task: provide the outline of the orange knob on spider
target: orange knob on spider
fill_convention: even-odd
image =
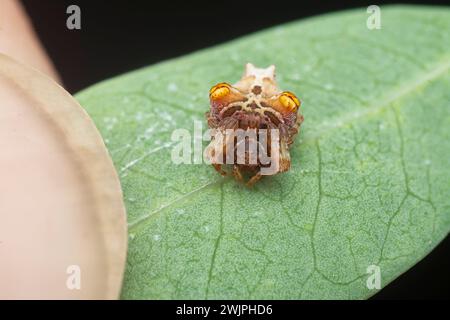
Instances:
[[[210,89],[209,94],[210,98],[213,100],[217,100],[221,99],[226,96],[231,92],[231,86],[227,83],[224,82],[217,84]]]
[[[296,112],[300,106],[302,104],[301,103],[297,97],[292,93],[288,91],[286,91],[280,94],[279,100],[282,106],[287,110],[292,112]]]

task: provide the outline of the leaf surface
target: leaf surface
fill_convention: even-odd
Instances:
[[[372,295],[378,291],[367,287],[368,266],[380,266],[382,287],[418,262],[448,234],[450,226],[450,15],[448,8],[396,6],[381,8],[381,30],[369,30],[366,26],[367,14],[365,8],[312,18],[269,29],[228,43],[156,65],[101,83],[79,94],[78,99],[95,121],[105,140],[121,179],[128,213],[129,233],[129,251],[122,298],[169,299],[328,299],[361,299]],[[246,61],[261,67],[276,64],[279,87],[295,92],[302,100],[305,119],[301,132],[291,151],[292,167],[289,172],[264,179],[251,191],[229,179],[222,179],[209,165],[175,165],[171,160],[172,147],[171,134],[174,129],[185,128],[192,132],[194,120],[204,121],[204,113],[208,108],[208,90],[215,83],[225,81],[233,83],[240,78]]]

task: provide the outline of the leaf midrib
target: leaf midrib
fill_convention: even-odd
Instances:
[[[407,82],[401,86],[391,91],[382,98],[371,103],[363,110],[359,112],[349,113],[342,117],[334,119],[331,123],[327,120],[327,124],[322,124],[317,127],[318,129],[314,131],[315,133],[304,139],[302,144],[311,143],[328,134],[334,130],[345,126],[359,119],[374,115],[382,111],[388,107],[394,102],[400,99],[429,82],[435,80],[445,73],[450,67],[450,58],[444,59],[433,68],[424,73],[420,74],[411,81]]]

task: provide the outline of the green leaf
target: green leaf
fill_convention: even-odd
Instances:
[[[97,124],[109,149],[121,180],[128,213],[129,233],[129,251],[122,298],[170,299],[203,298],[260,299],[333,298],[344,299],[367,298],[378,291],[366,286],[369,265],[380,266],[382,288],[420,260],[448,234],[450,225],[450,12],[446,8],[395,6],[381,8],[381,30],[369,30],[365,23],[369,16],[365,8],[317,17],[277,27],[212,48],[159,64],[101,83],[79,94],[78,99]],[[193,120],[203,120],[208,107],[208,90],[214,84],[222,81],[233,82],[239,79],[246,61],[262,67],[275,63],[280,88],[296,92],[303,101],[304,125],[291,153],[293,166],[289,172],[265,178],[252,189],[245,188],[231,179],[223,179],[208,165],[176,165],[171,162],[171,132],[178,127],[193,130]]]

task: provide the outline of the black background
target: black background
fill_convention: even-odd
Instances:
[[[157,2],[151,0],[141,1],[71,0],[22,0],[40,37],[63,79],[66,88],[73,93],[99,81],[131,70],[224,42],[261,29],[302,18],[344,9],[359,7],[366,7],[371,4],[399,3],[388,1],[369,2],[365,1],[312,1],[308,2],[275,0],[271,2],[252,0],[242,1],[212,1],[197,3],[190,1],[176,2],[168,0]],[[373,299],[403,299],[450,298],[450,240],[448,236],[432,253],[373,297]],[[66,25],[66,8],[72,4],[80,6],[82,14],[82,30],[67,30]],[[421,1],[425,4],[445,5],[450,1]],[[410,1],[406,3],[422,3],[419,1]]]

